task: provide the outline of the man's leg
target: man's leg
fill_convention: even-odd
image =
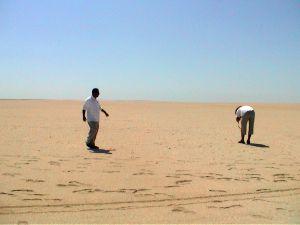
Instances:
[[[92,146],[93,142],[92,144],[93,141],[92,139],[93,133],[94,131],[92,122],[88,122],[89,127],[90,129],[87,137],[86,144],[88,146]]]
[[[238,142],[241,143],[245,144],[244,138],[245,134],[244,136],[241,132],[241,140]]]
[[[243,144],[245,143],[244,138],[244,137],[246,134],[247,123],[249,119],[248,115],[247,114],[247,113],[242,117],[241,122],[241,141],[240,139],[239,143],[243,143]]]
[[[247,145],[248,144],[250,144],[251,134],[248,133]]]
[[[250,112],[249,113],[249,124],[248,137],[247,144],[250,144],[251,135],[253,135],[254,131],[254,125],[255,117],[255,113],[256,112],[252,111]]]
[[[95,141],[98,131],[99,127],[99,123],[97,122],[95,122],[91,121],[93,122],[88,122],[90,129],[86,142],[86,145],[90,147],[95,146]]]
[[[95,142],[99,128],[99,122],[94,122],[94,133],[92,138],[93,142],[92,141],[93,145],[94,146],[95,146]]]

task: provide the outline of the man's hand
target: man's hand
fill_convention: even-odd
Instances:
[[[241,119],[241,117],[236,117],[236,120],[239,124],[239,122]]]
[[[109,114],[103,109],[100,110],[105,114],[106,117],[109,117]]]

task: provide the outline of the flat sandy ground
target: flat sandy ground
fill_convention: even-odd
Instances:
[[[0,223],[7,223],[165,223],[300,223],[300,104],[277,105],[273,104],[250,104],[256,109],[255,133],[252,146],[237,143],[240,137],[239,129],[234,117],[234,110],[238,104],[199,104],[183,103],[102,101],[102,107],[110,113],[109,119],[101,114],[100,131],[96,143],[102,150],[98,152],[88,151],[84,144],[88,130],[87,124],[82,121],[82,101],[13,101],[1,100],[0,105]]]

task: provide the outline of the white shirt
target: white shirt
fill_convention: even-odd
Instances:
[[[248,106],[243,106],[239,108],[236,113],[236,117],[243,117],[245,113],[249,111],[253,111],[254,109],[252,107]]]
[[[84,104],[83,107],[83,111],[84,109],[87,113],[87,121],[89,122],[93,121],[95,122],[99,122],[100,117],[100,113],[101,107],[98,101],[92,96],[91,96],[86,99]]]

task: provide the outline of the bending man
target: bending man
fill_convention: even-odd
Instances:
[[[236,122],[237,120],[238,124],[241,119],[241,140],[238,142],[245,144],[244,138],[245,134],[246,136],[247,126],[248,121],[249,123],[248,135],[247,144],[250,144],[250,139],[252,134],[253,136],[254,127],[255,113],[253,108],[249,106],[240,106],[236,108],[235,112],[236,118]]]

